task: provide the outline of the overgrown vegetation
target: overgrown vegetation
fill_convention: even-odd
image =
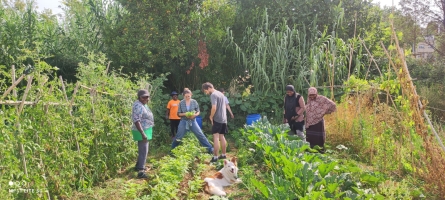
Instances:
[[[9,188],[3,187],[0,192],[3,197],[28,198],[60,198],[67,197],[73,190],[89,188],[98,183],[114,176],[115,172],[135,161],[136,149],[133,141],[129,139],[131,105],[136,99],[135,95],[138,88],[144,88],[149,84],[153,95],[156,99],[158,87],[162,87],[163,76],[153,79],[147,76],[135,76],[138,82],[131,82],[128,77],[113,71],[106,72],[105,58],[91,55],[90,62],[79,65],[77,76],[79,80],[76,84],[67,84],[59,79],[55,78],[54,69],[44,62],[36,62],[35,71],[28,75],[28,86],[16,88],[18,96],[9,95],[1,101],[12,101],[23,100],[37,103],[33,105],[24,105],[16,106],[2,105],[0,113],[1,118],[0,123],[1,134],[0,138],[1,154],[0,168],[2,175],[0,181],[2,186],[11,186],[9,183],[18,183]],[[154,147],[163,139],[161,123],[154,138]],[[40,189],[40,193],[24,193],[19,191],[20,188],[27,188]],[[3,73],[5,80],[11,81],[11,74]],[[6,91],[6,85],[2,85],[1,91]],[[22,74],[24,70],[20,70],[17,74]],[[151,106],[157,106],[155,101]]]
[[[168,122],[163,118],[171,90],[181,92],[184,87],[198,89],[203,82],[210,81],[218,88],[225,87],[235,119],[229,121],[230,131],[235,133],[244,184],[236,188],[243,192],[230,198],[339,198],[417,198],[442,199],[445,195],[445,155],[438,140],[445,137],[443,133],[445,70],[443,59],[445,45],[443,8],[434,9],[432,1],[402,0],[400,9],[381,8],[364,0],[334,0],[329,2],[318,0],[200,0],[196,1],[88,0],[66,0],[62,6],[63,12],[56,15],[48,11],[38,11],[35,1],[3,0],[0,4],[0,140],[0,195],[5,198],[70,198],[74,191],[87,191],[116,176],[116,172],[133,165],[136,152],[135,144],[128,135],[131,124],[130,111],[137,89],[146,88],[151,92],[151,107],[155,114],[155,132],[149,148],[169,149]],[[338,112],[326,117],[329,142],[334,158],[308,153],[306,144],[285,135],[286,128],[270,125],[281,123],[284,87],[292,83],[304,97],[308,86],[318,86],[320,93],[338,102]],[[132,183],[124,184],[127,194],[122,198],[199,198],[201,175],[206,169],[196,141],[186,141],[190,147],[177,152],[176,158],[167,157],[151,161],[161,172],[144,190]],[[210,98],[197,89],[192,97],[200,103],[205,133],[210,132],[209,120]],[[235,131],[244,126],[246,115],[253,113],[269,116],[270,123]],[[435,52],[420,60],[417,44],[426,41]],[[433,136],[433,127],[425,122],[428,113],[440,134]],[[22,188],[32,188],[40,191],[23,193]],[[172,186],[179,183],[184,190],[180,192]]]

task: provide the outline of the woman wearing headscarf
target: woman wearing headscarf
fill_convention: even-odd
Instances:
[[[137,176],[139,178],[147,178],[145,171],[145,165],[148,152],[149,145],[148,141],[152,139],[152,129],[154,125],[154,119],[153,114],[147,104],[149,102],[150,96],[149,92],[146,90],[139,90],[137,94],[138,100],[134,102],[132,110],[132,122],[133,120],[132,131],[133,139],[138,142],[138,157],[135,169],[139,172]]]
[[[296,92],[293,85],[287,85],[285,89],[286,89],[286,95],[284,99],[284,116],[283,123],[288,123],[290,127],[291,131],[292,131],[300,137],[304,139],[303,129],[304,127],[304,116],[303,114],[305,110],[305,105],[304,98],[300,97],[302,96]]]
[[[322,148],[321,152],[324,153],[324,145],[326,136],[324,124],[324,118],[323,120],[324,115],[329,114],[336,111],[336,103],[324,96],[318,94],[317,89],[313,87],[308,89],[308,98],[306,106],[306,141],[310,143],[310,147],[312,148],[317,145]]]

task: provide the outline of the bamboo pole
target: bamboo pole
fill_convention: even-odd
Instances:
[[[44,109],[46,115],[48,112],[48,106],[49,106],[47,103],[45,106],[44,104]],[[50,88],[48,93],[51,94],[53,89],[53,85],[51,83]]]
[[[20,105],[18,112],[19,117],[22,111],[23,111],[24,103],[26,99],[30,89],[31,89],[32,84],[33,76],[29,76],[28,79],[28,83],[24,94],[21,102]]]
[[[74,100],[78,91],[78,89],[80,85],[79,81],[78,83],[77,81],[76,86],[74,90],[73,95],[70,102],[69,103],[69,108],[70,116],[72,116],[72,107],[74,104]]]
[[[61,84],[64,96],[66,101],[69,102],[66,92],[65,85],[63,81],[63,80],[62,76],[59,76],[59,77]]]
[[[71,100],[69,104],[69,114],[71,118],[71,121],[72,129],[75,130],[75,126],[74,119],[72,112],[73,111],[72,108],[77,93],[80,85],[80,82],[77,82]],[[73,134],[76,142],[76,146],[79,156],[81,156],[81,152],[79,142],[79,140],[77,136],[77,133],[75,133]],[[83,164],[84,163],[80,162],[80,168],[83,168]],[[80,177],[81,181],[83,181],[83,176]]]
[[[11,66],[12,72],[12,84],[14,84],[16,80],[16,78],[15,65],[13,65]],[[13,90],[13,96],[16,97],[17,97],[17,92],[14,88]]]
[[[360,37],[359,39],[360,41],[363,46],[366,50],[368,54],[369,55],[370,55],[372,62],[374,62],[375,65],[378,66],[377,63],[370,52],[365,43]],[[377,68],[380,75],[381,78],[383,76],[379,68]]]
[[[35,101],[18,101],[6,100],[4,101],[0,101],[0,105],[9,105],[18,106],[22,104],[25,105],[29,105],[34,106],[38,104],[39,104],[39,102],[36,103]],[[45,103],[41,103],[42,104],[45,106],[65,106],[70,105],[69,103],[65,103],[49,102],[43,102]],[[77,104],[73,104],[71,105],[75,105]],[[47,108],[46,109],[47,111]]]
[[[109,69],[111,62],[112,61],[109,61],[107,67],[105,71],[105,75],[108,74]]]
[[[30,90],[33,77],[34,76],[29,76],[28,79],[28,83],[23,96],[22,101],[17,112],[17,116],[16,127],[19,132],[20,133],[21,133],[20,124],[20,116],[23,109],[24,104],[24,100],[25,101],[29,91]],[[22,142],[19,142],[20,149],[20,153],[22,158],[22,165],[23,163],[24,170],[26,177],[28,177],[28,173],[27,168],[25,154],[24,147]]]
[[[71,126],[72,124],[72,126],[73,131],[75,127],[74,125],[74,121],[72,112],[72,108],[74,101],[75,98],[80,84],[78,81],[74,90],[73,95],[69,104],[69,114],[72,119]],[[77,152],[78,150],[79,155],[81,154],[80,147],[77,136],[77,134],[74,134],[74,135],[76,142]],[[82,168],[82,164],[81,162],[81,166]]]
[[[22,81],[25,76],[26,75],[21,75],[18,80],[15,81],[4,93],[5,94],[3,94],[1,99],[4,99],[17,85]]]
[[[418,95],[409,72],[405,58],[404,54],[403,49],[399,48],[398,41],[396,40],[397,47],[399,56],[401,59],[402,64],[402,68],[405,72],[408,79],[407,81],[410,85],[413,94],[417,101],[418,107],[416,107],[416,110],[420,113],[418,114],[422,113],[430,127],[435,136],[437,141],[444,152],[445,152],[445,147],[435,128],[431,122],[431,121],[428,115],[423,107],[424,107]]]

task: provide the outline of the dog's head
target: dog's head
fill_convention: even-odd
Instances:
[[[238,177],[237,172],[238,174],[237,159],[238,158],[234,157],[229,161],[230,160],[224,160],[224,167],[223,172],[224,170],[224,174],[229,180],[233,181],[237,180]]]

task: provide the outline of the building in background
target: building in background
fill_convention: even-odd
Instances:
[[[434,49],[434,36],[429,36],[425,37],[425,42],[419,42],[416,47],[414,52],[413,53],[414,57],[420,59],[427,59],[432,57],[435,50]]]

